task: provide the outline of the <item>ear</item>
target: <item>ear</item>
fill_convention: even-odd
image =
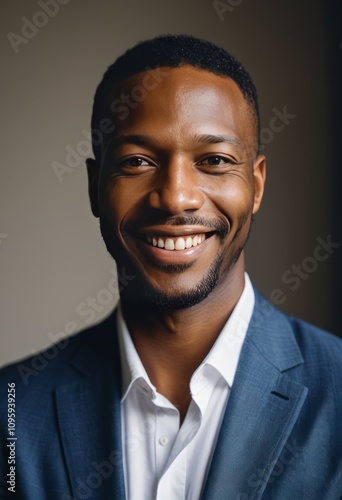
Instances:
[[[92,212],[95,217],[99,217],[98,183],[99,179],[99,173],[100,169],[98,164],[95,159],[88,158],[86,161],[88,176],[88,190]]]
[[[266,179],[266,159],[264,155],[259,155],[256,159],[254,163],[254,198],[253,215],[259,210],[261,203],[264,191],[264,187]]]

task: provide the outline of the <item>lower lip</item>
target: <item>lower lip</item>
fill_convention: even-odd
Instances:
[[[148,256],[152,260],[161,264],[173,264],[177,265],[190,263],[196,259],[208,246],[213,238],[213,236],[210,236],[197,246],[182,250],[166,250],[141,241],[142,240],[138,240],[139,245]]]

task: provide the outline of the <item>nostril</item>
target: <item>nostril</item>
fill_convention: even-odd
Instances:
[[[191,210],[197,210],[202,207],[204,200],[202,192],[199,189],[188,186],[183,186],[173,187],[168,184],[165,187],[153,190],[149,196],[149,205],[153,208],[160,209],[172,214],[176,214]]]

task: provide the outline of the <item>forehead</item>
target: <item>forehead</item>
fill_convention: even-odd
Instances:
[[[228,132],[244,142],[249,144],[254,143],[256,131],[251,110],[238,86],[231,78],[219,76],[210,72],[187,66],[176,68],[164,68],[142,72],[125,79],[113,86],[108,96],[105,113],[115,124],[117,133],[142,127],[146,128],[151,127],[165,134],[178,134],[179,140],[183,140],[188,133],[224,133]]]

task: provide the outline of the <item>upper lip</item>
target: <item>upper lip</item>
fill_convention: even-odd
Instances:
[[[168,237],[167,236],[175,237],[179,237],[199,234],[210,233],[214,232],[213,228],[209,228],[204,226],[193,225],[191,226],[160,226],[144,227],[143,229],[139,229],[136,233],[139,235]]]

